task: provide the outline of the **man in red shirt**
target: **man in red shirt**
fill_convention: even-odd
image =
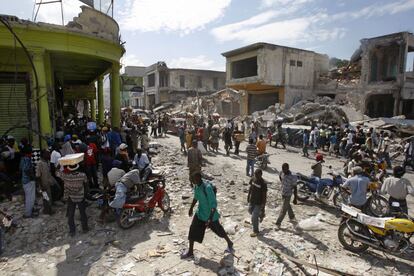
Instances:
[[[98,150],[96,145],[88,139],[88,144],[87,149],[85,153],[85,171],[88,179],[89,187],[92,188],[99,188],[98,178],[97,173],[97,154]]]

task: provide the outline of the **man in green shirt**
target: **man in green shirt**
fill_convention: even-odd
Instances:
[[[180,257],[184,259],[193,257],[194,241],[202,243],[207,226],[218,236],[225,239],[228,245],[226,252],[232,253],[234,252],[233,243],[229,238],[219,221],[219,214],[217,210],[217,202],[215,193],[213,187],[209,182],[202,180],[201,173],[199,172],[194,172],[193,179],[195,184],[194,191],[194,197],[189,212],[190,218],[193,214],[193,209],[196,203],[199,202],[196,213],[193,218],[188,235],[189,243],[189,250]]]

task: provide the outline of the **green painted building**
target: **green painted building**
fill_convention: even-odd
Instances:
[[[82,12],[65,26],[42,23],[36,23],[20,19],[14,16],[0,15],[0,135],[4,134],[8,129],[13,128],[9,133],[17,138],[28,137],[35,146],[44,147],[46,143],[46,138],[51,137],[55,131],[55,123],[58,117],[64,117],[63,108],[68,101],[81,101],[88,102],[90,107],[90,116],[100,122],[104,122],[104,110],[103,77],[109,73],[110,79],[110,98],[111,126],[120,126],[120,60],[125,51],[120,40],[118,24],[114,19],[90,7],[82,6]],[[98,109],[98,118],[96,118],[96,105]]]

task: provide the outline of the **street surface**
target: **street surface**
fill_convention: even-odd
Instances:
[[[96,223],[99,211],[93,202],[87,210],[91,231],[86,234],[79,233],[73,238],[68,237],[64,206],[56,207],[56,213],[51,217],[42,215],[38,218],[25,220],[18,219],[19,227],[13,235],[6,234],[6,249],[3,256],[8,258],[7,262],[0,262],[0,275],[185,275],[214,275],[218,273],[233,272],[237,275],[315,275],[317,271],[306,266],[299,267],[293,263],[277,256],[269,248],[274,248],[303,261],[331,268],[354,275],[413,275],[414,262],[402,259],[370,249],[366,253],[359,255],[344,250],[337,239],[337,231],[340,220],[340,213],[334,208],[310,199],[306,202],[292,205],[298,222],[320,214],[314,231],[296,231],[286,216],[280,230],[275,230],[275,222],[279,212],[281,202],[280,187],[278,176],[282,163],[289,163],[292,171],[310,175],[313,159],[301,158],[300,149],[289,148],[288,150],[268,148],[271,163],[263,175],[264,179],[269,182],[268,202],[266,210],[266,217],[260,226],[261,234],[256,238],[250,238],[251,226],[246,202],[249,178],[245,176],[245,142],[241,146],[242,151],[240,156],[225,156],[221,140],[220,153],[205,155],[206,164],[202,171],[210,176],[218,189],[218,208],[221,215],[221,221],[234,243],[237,258],[227,257],[223,259],[226,243],[208,230],[203,244],[195,244],[195,260],[181,260],[179,256],[181,251],[187,247],[187,234],[192,219],[187,215],[192,198],[192,192],[189,184],[186,157],[179,151],[179,139],[175,136],[169,135],[168,137],[155,139],[162,146],[157,156],[153,158],[154,168],[164,170],[167,174],[167,190],[170,196],[173,213],[167,217],[159,210],[149,222],[135,225],[131,230],[121,230],[114,221],[105,225]],[[23,207],[22,203],[2,203],[0,208],[6,208],[18,218],[22,215]],[[329,171],[327,166],[331,165],[333,170],[342,171],[342,160],[326,156],[324,175]],[[409,209],[413,211],[414,205],[412,196],[409,200]],[[406,174],[413,183],[414,179],[412,174]],[[79,221],[76,229],[80,229]]]

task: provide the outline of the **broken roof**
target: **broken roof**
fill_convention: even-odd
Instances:
[[[251,44],[243,47],[232,50],[223,53],[221,54],[225,57],[229,57],[237,55],[243,53],[263,48],[271,49],[272,50],[278,48],[283,48],[301,51],[312,53],[316,52],[297,48],[296,48],[278,45],[263,42],[259,42],[257,43]]]

